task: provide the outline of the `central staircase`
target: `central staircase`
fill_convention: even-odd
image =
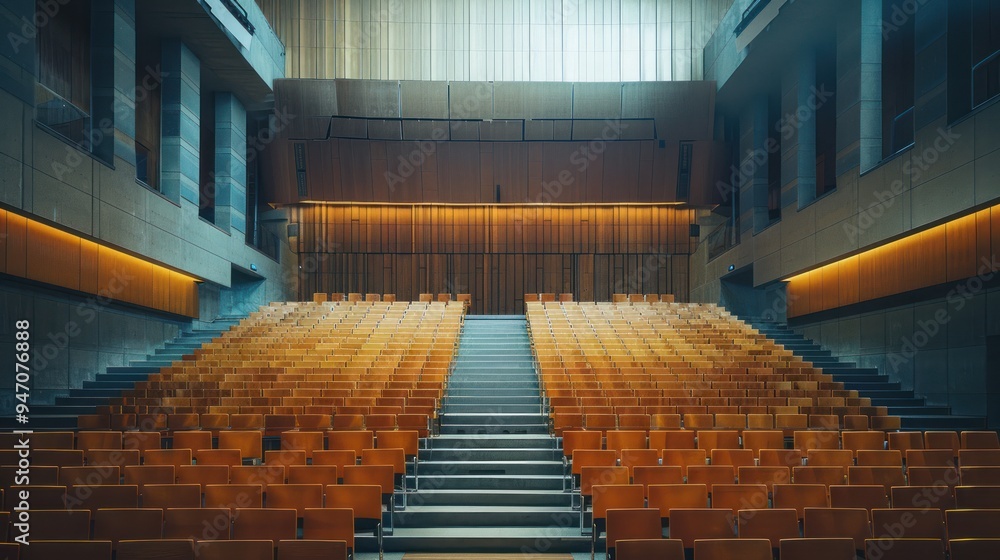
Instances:
[[[467,316],[440,416],[440,435],[431,438],[420,454],[419,489],[408,496],[408,506],[394,515],[392,536],[384,538],[386,551],[484,552],[531,553],[589,551],[589,540],[580,535],[578,514],[571,509],[570,494],[563,492],[561,449],[549,434],[524,316]]]

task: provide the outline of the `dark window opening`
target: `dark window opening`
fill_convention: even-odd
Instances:
[[[47,25],[38,25],[36,43],[37,47],[36,64],[38,82],[35,93],[35,117],[37,121],[79,145],[83,150],[90,151],[91,147],[88,143],[91,125],[91,4],[88,0],[64,3],[54,15],[48,17]],[[47,14],[52,10],[46,6],[52,2],[35,2],[36,13]]]
[[[136,85],[135,94],[136,120],[135,127],[136,179],[155,190],[159,190],[160,153],[162,92],[160,67],[161,55],[160,41],[154,40],[142,41],[140,35],[136,58]]]
[[[994,0],[973,0],[972,5],[972,85],[972,107],[975,108],[1000,94],[1000,5]]]
[[[835,52],[821,53],[817,56],[816,79],[816,89],[813,93],[816,105],[816,188],[815,197],[819,197],[836,189],[836,158],[837,154],[836,139],[836,57]]]
[[[215,140],[215,127],[216,117],[214,92],[202,89],[200,102],[200,174],[199,183],[200,187],[199,216],[209,222],[216,223],[216,186],[215,157],[216,153]],[[203,65],[202,84],[205,83],[205,69]]]
[[[782,185],[781,172],[783,152],[782,143],[782,132],[783,118],[781,112],[781,98],[779,93],[772,93],[768,99],[768,121],[771,125],[768,132],[767,150],[768,154],[767,161],[768,168],[767,181],[767,205],[769,222],[773,223],[781,219],[781,191]]]
[[[914,72],[915,49],[914,17],[908,17],[905,22],[884,30],[882,48],[882,118],[883,158],[888,157],[912,145],[914,141]],[[896,11],[902,9],[903,0],[883,0],[883,21],[890,21]]]

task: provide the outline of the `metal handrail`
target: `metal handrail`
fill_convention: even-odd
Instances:
[[[991,63],[1000,57],[1000,49],[999,49],[981,60],[977,63],[972,65],[970,78],[972,83],[970,88],[971,104],[972,108],[975,108],[989,100],[987,99],[977,104],[975,99],[976,93],[975,87],[976,79],[976,73],[979,68],[983,66]]]
[[[740,23],[736,27],[734,31],[734,35],[739,35],[742,31],[746,29],[756,16],[769,4],[771,0],[754,0],[743,13]]]

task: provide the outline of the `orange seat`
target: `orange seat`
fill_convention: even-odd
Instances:
[[[227,508],[193,507],[195,508],[172,508],[164,509],[164,515],[163,538],[172,539],[192,539],[197,541],[210,540],[230,540],[231,524],[231,510]]]
[[[773,489],[773,508],[778,509],[795,509],[798,516],[802,520],[806,508],[814,507],[823,508],[829,507],[829,497],[827,487],[821,484],[774,484]]]
[[[326,496],[325,507],[332,508],[352,509],[353,513],[355,530],[365,530],[372,531],[376,538],[380,555],[382,550],[382,500],[381,487],[377,485],[331,485],[326,487]]]
[[[742,466],[738,468],[738,480],[740,484],[762,484],[766,486],[768,493],[772,493],[774,484],[786,484],[790,483],[790,468],[783,466]]]
[[[209,484],[204,487],[204,507],[211,508],[228,508],[232,509],[243,508],[263,508],[262,484]]]
[[[632,472],[632,482],[643,486],[648,497],[648,486],[655,484],[683,484],[683,475],[682,470],[679,466],[659,465],[647,466],[637,465],[631,468]]]
[[[661,523],[659,515],[655,510],[640,508],[613,508],[607,510],[607,527],[606,550],[609,558],[615,558],[616,550],[619,542],[626,539],[653,539],[662,537]]]
[[[829,489],[830,495],[830,505],[834,508],[862,508],[870,511],[875,508],[885,508],[890,507],[890,501],[888,495],[888,489],[880,485],[831,485]]]
[[[177,484],[199,484],[203,487],[208,484],[228,484],[230,481],[230,476],[229,467],[225,465],[183,465],[175,469]]]
[[[712,507],[732,510],[734,517],[740,509],[765,509],[768,504],[768,494],[767,487],[762,484],[717,484],[711,489],[712,497]]]
[[[858,508],[806,508],[803,525],[803,535],[808,538],[832,538],[850,536],[854,541],[856,550],[861,551],[865,550],[865,540],[872,538],[872,530],[867,510]]]
[[[696,449],[696,432],[693,430],[652,430],[649,435],[649,448],[654,449]]]
[[[837,466],[848,467],[854,465],[854,454],[849,450],[814,449],[807,452],[807,465],[812,466]]]
[[[849,538],[799,538],[797,539],[781,539],[779,548],[781,560],[852,560],[856,558],[855,544],[853,539]]]
[[[1000,449],[1000,438],[996,431],[962,431],[960,435],[960,443],[961,449]]]
[[[841,466],[801,466],[799,467],[793,467],[792,472],[793,483],[798,484],[822,484],[828,487],[834,484],[844,484],[847,469]]]
[[[772,549],[778,549],[781,539],[796,538],[800,537],[797,511],[793,509],[741,509],[738,513],[737,521],[739,538],[745,538],[768,539]]]
[[[101,486],[78,486],[67,489],[65,506],[70,509],[90,509],[92,518],[96,511],[102,508],[138,508],[138,487],[134,485],[105,485]]]
[[[906,451],[906,463],[908,467],[923,466],[938,466],[943,467],[947,466],[954,467],[958,464],[951,450],[929,449],[911,449]]]
[[[272,464],[270,465],[243,465],[230,467],[230,484],[252,484],[261,485],[265,493],[270,484],[283,484],[286,480],[286,466],[278,464]]]
[[[697,484],[707,484],[710,496],[713,492],[713,486],[717,484],[734,484],[736,481],[735,470],[732,466],[726,465],[693,465],[688,468],[687,482]]]
[[[946,560],[945,543],[939,539],[930,539],[912,538],[907,534],[907,538],[897,539],[886,537],[866,540],[866,554],[868,559],[897,560]]]
[[[615,451],[620,459],[623,449],[647,449],[647,437],[645,431],[625,430],[609,430],[606,436],[607,440],[606,445],[606,449]]]
[[[346,542],[342,540],[283,540],[278,542],[277,560],[348,560],[348,552]]]
[[[939,509],[933,508],[924,509],[920,508],[895,508],[891,509],[871,509],[873,531],[880,535],[895,527],[905,527],[905,538],[922,538],[936,539],[943,542],[947,538],[943,512]]]
[[[696,540],[694,547],[694,560],[773,560],[770,541],[764,539],[740,538],[721,539],[715,538],[711,539]]]
[[[342,540],[346,542],[348,553],[353,555],[354,545],[354,517],[353,510],[349,508],[307,508],[304,512],[302,530],[302,539]]]
[[[275,547],[281,540],[295,540],[297,530],[296,509],[258,508],[239,508],[234,511],[233,515],[232,538],[238,540],[271,540]]]
[[[203,449],[197,452],[196,461],[199,465],[222,465],[232,467],[240,466],[242,463],[242,458],[241,451],[237,449]]]
[[[708,507],[708,487],[703,484],[651,484],[648,488],[648,507],[652,509],[658,509],[662,520],[670,520],[670,509],[703,509]]]
[[[959,539],[949,540],[950,560],[980,560],[986,558],[995,558],[1000,557],[1000,538],[984,538],[980,539]]]
[[[729,465],[738,469],[744,466],[753,466],[756,464],[752,449],[713,449],[711,452],[711,464],[716,465]]]
[[[195,430],[197,431],[178,431],[173,433],[173,443],[172,447],[175,449],[188,449],[192,450],[192,455],[194,459],[198,460],[199,456],[199,451],[212,449],[212,433],[209,431]]]
[[[945,512],[947,531],[949,539],[984,538],[996,538],[996,530],[1000,523],[1000,509],[961,509],[959,510],[949,510]]]
[[[201,506],[202,500],[202,490],[200,484],[171,484],[147,484],[142,487],[142,506],[149,508],[196,508]]]
[[[337,484],[339,477],[339,472],[337,466],[333,465],[297,465],[288,467],[288,478],[287,482],[290,484],[320,484],[324,486],[331,484]]]
[[[926,431],[924,434],[924,449],[942,449],[951,450],[954,457],[958,457],[958,451],[961,447],[959,434],[951,431]]]
[[[743,448],[752,450],[755,456],[759,457],[761,449],[782,449],[784,446],[784,436],[782,430],[747,430],[742,433],[743,443]]]
[[[906,480],[903,472],[901,468],[897,466],[854,466],[848,468],[848,478],[849,484],[854,485],[860,484],[865,485],[879,484],[885,487],[887,493],[892,486],[902,486],[906,485]]]
[[[897,450],[859,450],[857,453],[857,466],[892,466],[902,468],[902,454]]]
[[[591,551],[595,548],[596,542],[606,527],[606,516],[609,509],[642,508],[646,505],[642,486],[625,484],[623,485],[595,485],[592,489],[593,500],[591,531]],[[584,511],[581,511],[581,526],[584,521]],[[659,522],[657,517],[657,527]]]
[[[707,451],[703,449],[676,449],[664,448],[661,454],[662,464],[670,466],[677,466],[681,467],[684,477],[688,477],[688,471],[690,466],[705,466],[707,459]]]
[[[267,508],[294,509],[298,517],[303,518],[306,508],[321,508],[323,504],[323,496],[324,488],[322,484],[273,484],[268,486],[266,497],[267,497]]]
[[[69,558],[76,560],[112,560],[112,543],[108,541],[92,540],[65,540],[37,541],[32,538],[30,546],[30,559],[35,560],[59,560]],[[22,557],[27,557],[28,552],[24,552]]]
[[[31,525],[29,534],[31,542],[47,540],[86,540],[90,538],[91,528],[91,514],[89,510],[45,509],[31,509],[30,514]]]
[[[715,449],[737,449],[740,447],[739,438],[739,432],[734,430],[699,430],[697,434],[698,448],[706,450],[710,452]]]
[[[354,431],[330,431],[326,433],[327,441],[327,448],[330,450],[350,450],[355,452],[355,458],[360,459],[364,449],[374,448],[374,432],[365,430],[358,430]]]
[[[956,503],[952,488],[945,485],[939,486],[916,486],[892,487],[890,491],[893,508],[918,508],[925,509],[934,508],[942,510],[954,509]]]
[[[175,468],[182,465],[188,465],[192,464],[192,451],[189,449],[153,449],[145,451],[144,460],[144,465],[173,465]]]
[[[787,449],[762,449],[758,451],[759,465],[764,466],[785,466],[791,468],[802,466],[803,453],[797,449],[785,450]]]
[[[59,467],[59,483],[69,488],[77,486],[114,485],[119,484],[120,480],[120,467],[116,466],[67,466],[63,467]]]
[[[284,466],[286,469],[293,465],[307,465],[306,452],[303,450],[282,449],[278,450],[269,450],[264,452],[264,465]]]
[[[729,510],[717,509],[686,509],[680,508],[671,510],[670,515],[670,537],[678,539],[682,541],[684,548],[689,549],[693,548],[697,539],[730,539],[735,537],[735,531],[732,514]]]
[[[158,539],[162,538],[163,514],[163,509],[109,509],[97,509],[94,520],[94,540],[111,540],[113,550],[117,550],[120,540]]]
[[[646,560],[652,558],[659,560],[685,560],[683,544],[679,539],[670,539],[654,538],[652,539],[617,539],[615,545],[615,557],[619,560]]]
[[[243,460],[261,461],[263,457],[262,433],[258,431],[240,431],[234,430],[221,431],[218,435],[218,449],[238,449]]]
[[[222,540],[206,541],[202,540],[196,544],[197,560],[229,560],[235,558],[242,560],[274,560],[273,542],[266,540]]]

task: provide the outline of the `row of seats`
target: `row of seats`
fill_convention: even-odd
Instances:
[[[608,510],[606,520],[608,557],[620,560],[678,560],[685,559],[685,549],[692,550],[694,560],[772,560],[776,551],[780,560],[854,560],[858,555],[870,560],[978,560],[997,557],[1000,552],[1000,542],[987,524],[995,521],[1000,510],[992,512],[949,511],[946,518],[949,538],[945,538],[944,523],[932,515],[924,518],[919,510],[874,512],[870,519],[865,510],[849,509],[808,509],[801,530],[793,510],[767,510],[741,509],[735,519],[730,512],[706,509],[674,509],[668,540],[661,537],[660,515],[647,509],[622,507]],[[884,532],[884,528],[895,528],[898,532]]]
[[[767,414],[801,414],[827,417],[819,421],[827,428],[858,427],[890,430],[899,428],[898,419],[883,419],[887,409],[876,407],[822,372],[714,305],[635,302],[630,306],[565,303],[528,304],[528,321],[543,391],[550,403],[556,435],[564,428],[588,428],[587,415],[597,413],[591,406],[615,406],[604,414],[624,414],[618,407],[677,406],[676,414],[686,414],[679,407],[703,407],[702,418],[683,423],[685,427],[714,427],[719,414],[741,414],[740,406],[788,407],[780,410],[764,408],[753,412]],[[738,429],[749,427],[749,418],[742,418]],[[610,419],[604,419],[600,430],[612,426]],[[620,427],[620,417],[614,420],[613,427]],[[633,408],[630,413],[647,413]]]
[[[336,292],[332,293],[318,292],[313,294],[312,300],[314,303],[331,302],[397,302],[395,294],[363,293],[350,293]],[[421,302],[430,302],[434,301],[443,302],[447,302],[452,301],[452,294],[448,293],[441,293],[436,295],[431,293],[420,293],[418,299]],[[455,296],[455,301],[466,303],[467,306],[471,301],[471,294],[461,293]]]
[[[320,558],[327,560],[347,560],[349,556],[346,541],[293,539],[279,540],[276,547],[272,540],[257,540],[259,535],[245,529],[247,536],[242,540],[214,541],[195,541],[191,539],[142,539],[113,541],[105,539],[33,541],[30,547],[21,547],[15,543],[0,543],[0,560],[62,560],[69,557],[78,560],[145,560],[151,558],[162,560],[229,560],[233,558],[249,560],[313,560]]]
[[[666,410],[708,410],[706,405],[672,405],[668,406],[630,407],[554,407],[550,417],[551,429],[556,436],[562,436],[566,430],[585,430],[605,432],[613,430],[674,430],[685,429],[690,431],[718,429],[732,430],[739,433],[745,430],[769,430],[777,428],[789,436],[800,430],[827,430],[866,431],[871,429],[882,431],[900,427],[898,417],[880,416],[870,416],[862,414],[812,414],[776,412],[794,407],[766,407],[775,412],[753,413],[656,412]]]
[[[989,465],[1000,449],[996,432],[971,431],[962,433],[961,441],[957,432],[885,432],[874,430],[795,430],[791,434],[792,449],[798,450],[804,459],[811,451],[828,451],[847,450],[855,459],[860,451],[896,451],[904,460],[912,453],[921,466],[942,466],[952,464],[964,454],[968,461],[977,461],[979,465]],[[623,449],[703,449],[710,453],[716,449],[742,449],[751,451],[756,459],[761,449],[785,449],[786,432],[781,430],[687,430],[683,429],[663,430],[609,430],[564,430],[561,444],[565,457],[570,457],[575,449],[612,449],[619,452]]]
[[[142,382],[113,401],[103,413],[250,413],[303,412],[306,406],[376,406],[380,398],[411,399],[420,390],[420,398],[441,398],[455,351],[465,311],[462,305],[396,302],[355,306],[325,303],[274,304],[258,310],[222,336]]]
[[[75,439],[59,437],[44,438],[42,434],[31,435],[33,442],[30,460],[32,465],[45,466],[44,461],[60,461],[54,466],[78,466],[91,463],[99,457],[103,460],[113,460],[112,465],[149,464],[154,459],[161,464],[169,460],[173,464],[191,464],[192,459],[202,461],[213,455],[217,460],[232,460],[234,464],[258,461],[267,457],[266,453],[282,456],[293,457],[300,453],[304,459],[311,460],[322,451],[351,450],[359,459],[365,449],[402,449],[408,458],[415,458],[419,450],[421,437],[419,431],[413,430],[283,431],[278,435],[278,447],[265,453],[263,431],[222,430],[215,434],[207,430],[176,431],[167,439],[158,432],[84,431],[77,433]],[[18,466],[19,457],[13,446],[0,449],[0,466]],[[17,434],[4,434],[0,442],[16,443]],[[56,432],[50,434],[60,436],[73,432]]]
[[[216,435],[222,430],[261,430],[266,435],[278,435],[284,431],[325,430],[389,430],[396,429],[421,431],[421,437],[427,437],[437,415],[437,404],[423,404],[403,407],[355,406],[331,407],[301,407],[309,413],[300,412],[275,414],[245,413],[163,414],[111,414],[79,415],[78,420],[78,430],[85,431],[156,432],[165,434],[188,430],[206,430]]]

